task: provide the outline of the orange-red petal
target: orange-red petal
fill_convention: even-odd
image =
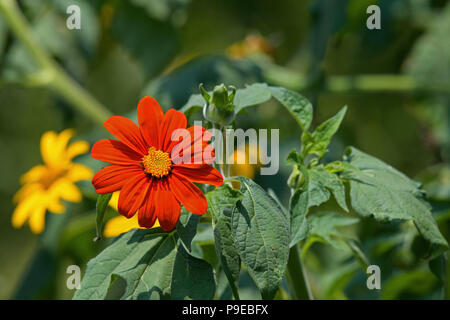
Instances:
[[[186,178],[181,175],[179,175],[175,172],[172,172],[168,179],[170,189],[173,193],[175,197],[186,209],[192,213],[197,214],[204,214],[207,209],[207,202],[205,197],[203,193],[192,183]]]
[[[136,212],[142,205],[146,197],[148,188],[150,185],[151,181],[143,172],[135,176],[127,181],[124,185],[120,192],[118,202],[118,212],[128,218],[132,217]]]
[[[103,139],[94,144],[91,152],[91,156],[96,159],[101,161],[108,162],[114,164],[125,165],[136,164],[142,161],[142,156],[138,153],[127,146],[123,143],[119,141],[108,139]]]
[[[127,118],[120,116],[113,116],[104,122],[105,128],[115,137],[125,144],[131,149],[143,155],[147,154],[148,150],[148,147],[142,136],[138,126],[134,122]]]
[[[180,159],[187,163],[195,163],[199,164],[204,163],[213,163],[215,159],[214,154],[214,148],[208,144],[212,137],[212,133],[208,131],[202,127],[198,126],[193,126],[186,129],[186,133],[187,137],[179,138],[183,140],[176,143],[173,148],[171,152],[172,155],[176,155]],[[187,158],[187,162],[183,156],[183,152],[190,152],[191,156]]]
[[[158,189],[154,197],[158,200],[156,207],[156,215],[160,224],[161,228],[165,231],[169,231],[175,228],[180,216],[181,207],[179,202],[176,199],[170,190]]]
[[[139,175],[142,171],[142,167],[138,165],[126,166],[115,165],[111,165],[102,169],[95,174],[92,180],[92,183],[95,188],[97,193],[101,194],[110,193],[120,190],[124,186],[125,182],[136,175]]]
[[[137,109],[138,121],[141,133],[148,145],[160,149],[159,136],[159,129],[162,122],[164,118],[164,114],[158,102],[154,98],[146,96],[140,100]]]
[[[219,186],[223,184],[223,178],[221,174],[218,170],[211,166],[207,164],[182,164],[176,165],[175,163],[172,167],[173,172],[186,178],[190,181],[193,182],[208,184]]]
[[[179,141],[172,141],[171,139],[173,131],[180,129],[185,129],[187,124],[187,120],[185,114],[174,109],[170,109],[164,116],[164,119],[161,125],[159,133],[160,137],[160,149],[164,151],[170,153],[172,149]]]
[[[151,228],[154,224],[157,218],[156,211],[156,205],[157,207],[156,201],[155,194],[156,196],[157,183],[153,183],[148,187],[147,195],[141,207],[138,212],[138,222],[141,227],[147,228]]]

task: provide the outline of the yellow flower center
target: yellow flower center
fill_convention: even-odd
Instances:
[[[143,162],[144,170],[147,174],[150,174],[155,177],[160,178],[168,175],[171,169],[172,163],[169,153],[158,150],[153,147],[150,147],[147,155],[142,158]]]
[[[60,169],[54,169],[48,168],[45,173],[41,177],[39,181],[42,186],[45,190],[49,189],[58,179],[63,177],[67,175],[68,170]]]

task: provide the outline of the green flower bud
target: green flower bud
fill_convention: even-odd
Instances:
[[[299,169],[297,165],[293,165],[293,170],[291,174],[288,179],[287,183],[290,188],[295,190],[303,186],[304,182],[305,179],[303,174]]]
[[[215,87],[212,93],[212,97],[203,87],[203,84],[200,84],[200,89],[203,96],[206,102],[204,108],[203,112],[205,119],[213,123],[221,126],[225,126],[229,124],[234,118],[235,114],[235,106],[233,103],[235,95],[236,89],[233,85],[228,88],[223,84],[219,85]],[[229,90],[231,92],[229,95]]]

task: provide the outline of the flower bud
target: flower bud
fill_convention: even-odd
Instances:
[[[236,89],[233,85],[228,88],[223,84],[219,85],[215,87],[212,93],[212,96],[204,89],[202,84],[200,84],[200,89],[203,96],[206,102],[204,108],[203,112],[205,119],[213,123],[221,126],[225,126],[229,124],[234,118],[235,114],[235,106],[233,103]],[[229,95],[229,90],[231,92]]]
[[[303,186],[305,179],[303,174],[299,169],[297,165],[293,165],[293,170],[291,174],[288,179],[287,183],[290,188],[295,190]]]

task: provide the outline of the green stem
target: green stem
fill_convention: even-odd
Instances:
[[[286,273],[286,278],[288,285],[290,289],[292,299],[299,300],[312,300],[314,299],[307,279],[299,251],[298,245],[294,245],[290,250],[287,268]]]
[[[74,107],[100,125],[113,114],[108,110],[69,76],[47,53],[39,44],[34,37],[28,24],[25,18],[19,9],[15,0],[0,0],[0,11],[8,23],[11,29],[37,63],[41,70],[36,76],[30,78],[40,85],[45,85],[52,89],[68,101]]]
[[[333,93],[363,92],[420,92],[450,93],[450,88],[444,85],[440,86],[435,85],[424,87],[419,85],[412,76],[401,74],[360,74],[358,75],[330,75],[326,77],[321,85],[321,90]],[[308,81],[306,76],[295,71],[290,70],[282,66],[267,64],[264,69],[264,76],[274,85],[283,86],[289,89],[299,91],[309,90],[311,85]]]
[[[228,178],[230,175],[230,166],[228,163],[227,145],[227,130],[226,126],[223,126],[221,129],[223,137],[223,166],[224,178]]]

